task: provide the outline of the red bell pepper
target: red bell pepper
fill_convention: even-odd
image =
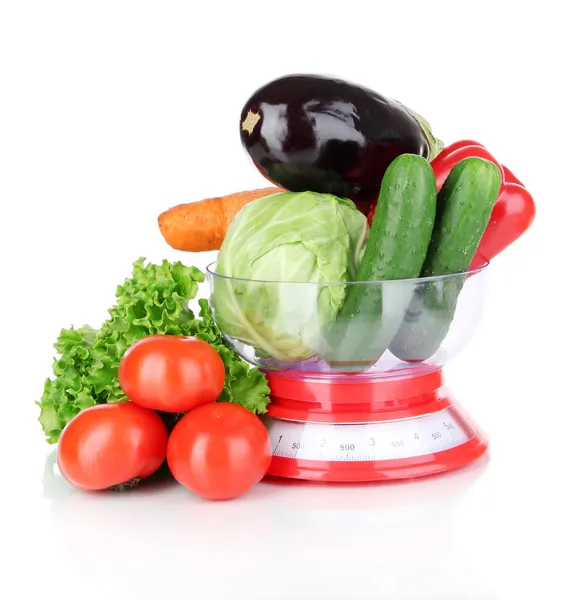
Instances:
[[[506,167],[498,162],[481,143],[470,140],[462,140],[447,146],[431,163],[436,179],[438,192],[452,169],[461,160],[468,157],[480,157],[491,161],[497,165],[501,172],[502,182],[498,197],[474,259],[470,268],[478,268],[496,256],[508,246],[518,239],[531,225],[535,216],[535,204],[532,196],[517,177]],[[375,207],[373,206],[368,216],[370,224],[372,221]]]

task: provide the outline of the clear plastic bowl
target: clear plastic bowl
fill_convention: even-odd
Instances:
[[[291,374],[367,374],[374,377],[418,373],[441,367],[461,352],[473,336],[483,312],[487,263],[480,268],[462,273],[437,277],[371,282],[324,283],[261,281],[227,277],[216,273],[216,263],[212,263],[207,269],[213,315],[224,336],[243,359],[265,370],[287,372]],[[358,308],[347,310],[350,305]]]

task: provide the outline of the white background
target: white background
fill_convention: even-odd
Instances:
[[[570,419],[567,375],[570,307],[568,299],[569,156],[568,32],[557,2],[284,2],[36,2],[6,0],[0,4],[0,163],[1,327],[2,471],[0,482],[2,574],[0,597],[69,600],[145,598],[385,598],[568,598]],[[132,263],[138,257],[178,259],[203,267],[210,256],[181,255],[167,247],[157,230],[157,214],[174,204],[265,185],[241,149],[238,130],[240,108],[249,95],[264,82],[292,71],[332,74],[367,85],[398,99],[425,116],[445,143],[468,137],[484,143],[534,194],[538,211],[532,230],[494,261],[485,319],[472,345],[446,369],[447,383],[492,438],[489,456],[466,470],[411,483],[348,487],[262,483],[244,497],[229,503],[207,503],[177,485],[124,496],[96,497],[75,492],[53,470],[53,450],[44,443],[35,403],[50,372],[54,341],[62,326],[101,323]]]

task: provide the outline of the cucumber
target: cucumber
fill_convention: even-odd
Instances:
[[[324,359],[339,370],[360,371],[375,363],[382,355],[398,330],[415,289],[409,282],[391,281],[402,279],[415,278],[419,275],[425,260],[435,220],[437,196],[437,186],[433,171],[428,161],[419,155],[404,153],[391,162],[382,179],[378,202],[366,247],[356,274],[356,282],[381,282],[389,279],[391,283],[365,284],[347,284],[345,299],[335,321],[327,333]]]
[[[478,157],[469,157],[458,162],[451,171],[438,195],[436,220],[432,238],[424,265],[420,277],[431,277],[465,272],[473,260],[497,199],[502,181],[500,171],[494,163]],[[434,355],[447,335],[454,316],[458,299],[466,277],[462,276],[444,278],[418,285],[403,322],[389,348],[396,357],[408,361],[423,361]]]

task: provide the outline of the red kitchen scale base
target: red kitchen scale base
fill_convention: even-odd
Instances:
[[[343,375],[286,373],[267,373],[271,394],[271,402],[264,420],[271,440],[273,457],[268,474],[280,477],[327,482],[365,482],[415,478],[462,467],[482,456],[488,448],[487,438],[444,386],[441,368],[422,373],[412,369],[394,374],[370,375]]]

